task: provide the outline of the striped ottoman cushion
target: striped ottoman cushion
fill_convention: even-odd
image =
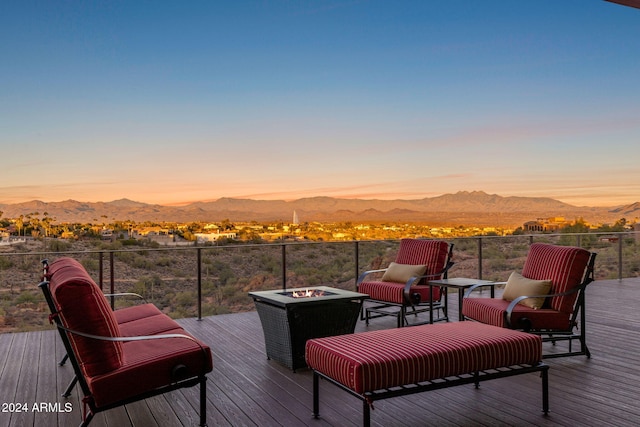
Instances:
[[[306,359],[309,367],[330,377],[360,394],[382,389],[427,381],[489,369],[521,364],[534,364],[542,360],[542,344],[540,336],[473,322],[457,322],[452,323],[383,330],[308,340],[306,346]]]

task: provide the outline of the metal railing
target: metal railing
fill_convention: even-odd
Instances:
[[[197,317],[249,310],[253,308],[247,292],[257,290],[309,286],[322,284],[347,289],[354,289],[357,277],[363,271],[386,266],[393,259],[399,240],[361,240],[363,241],[298,242],[167,248],[138,247],[130,249],[105,249],[78,251],[0,253],[0,316],[11,317],[12,308],[37,305],[40,296],[33,293],[40,278],[36,277],[41,259],[72,256],[81,262],[105,292],[139,292],[175,317]],[[454,243],[454,266],[450,271],[449,277],[468,277],[492,280],[506,280],[510,271],[521,270],[530,243],[537,241],[582,247],[598,253],[596,264],[596,279],[618,279],[640,276],[640,232],[620,232],[615,233],[551,234],[458,237],[444,240]]]

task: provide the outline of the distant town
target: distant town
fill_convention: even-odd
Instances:
[[[622,218],[613,224],[590,224],[581,219],[570,221],[562,217],[535,218],[516,228],[508,228],[496,226],[459,226],[455,227],[431,226],[427,224],[383,222],[362,223],[348,222],[300,222],[294,210],[291,222],[236,222],[225,220],[218,222],[161,222],[107,221],[103,217],[100,221],[89,223],[57,223],[46,213],[35,213],[14,218],[0,218],[0,245],[11,245],[42,238],[72,241],[83,239],[97,239],[107,241],[130,241],[145,240],[161,246],[218,245],[237,243],[265,243],[279,241],[331,241],[396,239],[404,237],[425,238],[450,238],[474,236],[496,236],[543,233],[640,231],[640,224]]]

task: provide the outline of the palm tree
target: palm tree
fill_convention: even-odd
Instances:
[[[24,225],[24,215],[21,214],[15,221],[16,226],[18,230],[18,237],[20,237],[20,232]]]

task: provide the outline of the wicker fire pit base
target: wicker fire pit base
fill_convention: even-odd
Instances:
[[[265,291],[248,293],[253,299],[263,327],[267,357],[283,364],[293,370],[306,367],[305,354],[305,344],[308,339],[353,333],[363,301],[368,295],[327,287],[313,287],[315,288],[295,289],[284,291]],[[316,296],[297,298],[291,296],[291,292],[304,292],[310,289],[323,292],[323,296]]]

